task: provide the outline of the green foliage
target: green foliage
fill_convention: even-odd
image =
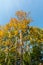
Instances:
[[[28,52],[25,52],[24,57],[23,55],[23,60],[25,65],[29,65],[30,63],[30,56]]]
[[[39,46],[35,46],[31,49],[33,49],[31,55],[30,53],[31,57],[32,65],[35,65],[33,64],[38,65],[40,63],[40,59],[41,53],[41,48]]]

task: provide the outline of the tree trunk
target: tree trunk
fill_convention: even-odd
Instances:
[[[21,64],[19,65],[23,65],[23,43],[22,36],[22,32],[20,30],[20,39],[21,51]]]
[[[16,50],[15,61],[15,65],[18,65],[16,64],[17,60],[17,36],[16,38],[16,43],[15,41]]]

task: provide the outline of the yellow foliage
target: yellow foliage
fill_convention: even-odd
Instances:
[[[17,26],[18,20],[15,18],[14,18],[10,20],[9,26],[12,27],[12,26],[16,28]]]
[[[8,53],[9,49],[6,47],[7,48],[3,51],[6,53]]]
[[[10,32],[8,34],[9,39],[10,37],[11,39],[11,35],[12,36]]]
[[[0,36],[1,38],[4,34],[4,31],[2,30],[0,30]]]
[[[15,47],[13,47],[9,50],[12,52],[15,52],[16,51]]]
[[[17,29],[16,31],[15,29],[14,34],[17,35],[18,33]]]
[[[11,44],[9,40],[5,41],[5,46],[10,46]]]
[[[19,17],[24,17],[22,20],[20,20],[16,18],[13,18],[10,20],[10,22],[3,27],[3,28],[0,28],[0,43],[1,43],[0,45],[3,43],[3,47],[5,45],[5,46],[12,46],[13,44],[12,43],[15,43],[15,40],[14,40],[16,38],[16,35],[18,38],[20,42],[20,34],[19,34],[19,37],[18,37],[18,33],[21,31],[22,32],[23,31],[22,35],[21,36],[24,35],[24,37],[22,38],[22,37],[21,37],[23,41],[23,38],[24,38],[24,41],[26,41],[27,39],[30,40],[30,42],[34,43],[35,41],[39,43],[43,42],[43,31],[42,31],[36,28],[36,27],[29,27],[30,29],[27,29],[28,28],[28,25],[31,21],[30,19],[25,18],[26,15],[26,13],[22,12],[19,11],[19,12],[16,13],[18,17],[19,16]],[[14,51],[16,49],[12,47],[11,50]],[[21,45],[18,45],[18,47],[23,45],[22,44]],[[5,50],[7,52],[8,50],[7,48]],[[23,34],[24,33],[26,32],[26,37],[25,34]],[[26,31],[29,30],[29,33]],[[1,38],[2,36],[4,39]],[[11,41],[11,39],[13,40]],[[5,41],[3,42],[3,40]],[[14,40],[14,42],[12,42]],[[27,33],[28,33],[28,34]],[[9,39],[10,39],[10,40]]]
[[[10,27],[8,23],[7,25],[6,23],[5,30],[9,30]]]
[[[32,37],[30,37],[31,42],[32,41]]]

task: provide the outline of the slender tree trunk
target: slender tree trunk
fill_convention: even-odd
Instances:
[[[22,36],[22,32],[20,30],[20,43],[21,47],[20,45],[21,52],[20,50],[21,55],[20,60],[20,65],[23,65],[23,43]],[[17,56],[18,58],[17,52],[20,52],[16,50],[19,48],[17,47],[17,43],[18,41],[16,36],[16,49],[15,61],[15,65],[18,65],[16,64]]]
[[[23,65],[23,43],[22,36],[22,32],[20,30],[20,39],[21,51],[21,64],[19,65]]]
[[[15,61],[15,65],[16,65],[17,59],[17,36],[16,39],[16,43],[15,41],[16,50]]]

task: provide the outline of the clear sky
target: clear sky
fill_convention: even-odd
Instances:
[[[33,22],[29,25],[34,26],[36,26],[42,28],[43,28],[43,0],[0,0],[0,25],[3,25],[9,22],[10,18],[15,17],[15,12],[19,10],[22,10],[28,12],[30,11],[32,13],[30,15],[34,21],[35,22]]]

